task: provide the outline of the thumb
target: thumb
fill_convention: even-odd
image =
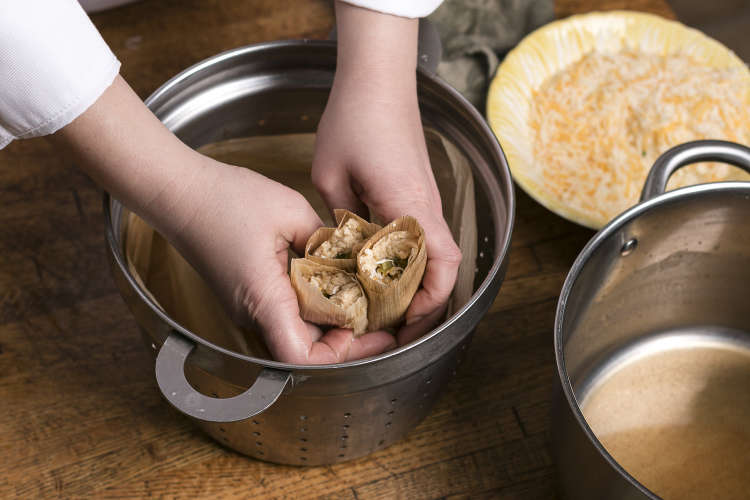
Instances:
[[[339,168],[331,163],[324,165],[320,165],[323,160],[316,158],[313,163],[312,176],[312,182],[324,200],[327,206],[332,210],[338,208],[346,209],[359,215],[366,218],[368,213],[366,205],[360,199],[353,188],[352,184],[352,180],[346,168]]]
[[[392,337],[384,332],[379,336],[375,334],[368,334],[373,337],[367,342],[354,342],[352,330],[334,329],[323,335],[318,327],[302,320],[296,295],[287,276],[283,275],[271,281],[269,286],[260,292],[258,299],[249,303],[256,304],[251,316],[261,329],[267,346],[273,358],[279,361],[301,365],[324,364],[342,362],[353,356],[361,357],[378,353],[387,348],[393,343]]]
[[[355,340],[351,330],[335,328],[322,335],[320,328],[301,320],[296,296],[287,279],[275,292],[270,291],[265,293],[255,315],[256,321],[263,331],[266,343],[273,358],[279,361],[304,365],[336,363],[377,354],[395,346],[394,338],[386,332],[372,332]]]
[[[283,274],[267,281],[265,286],[254,292],[250,290],[251,299],[247,300],[247,308],[250,316],[255,324],[260,327],[266,344],[273,358],[279,361],[298,364],[308,364],[309,351],[314,340],[320,337],[321,333],[316,327],[303,321],[300,314],[296,295],[287,276]]]
[[[291,247],[298,255],[304,255],[304,251],[307,241],[313,232],[323,225],[322,221],[310,204],[299,192],[288,189],[287,192],[286,206],[282,208],[284,220],[280,228],[284,241],[277,241],[277,245],[274,249],[276,252],[276,257],[283,266],[286,266],[287,249],[287,245]]]

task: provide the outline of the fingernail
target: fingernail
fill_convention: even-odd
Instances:
[[[406,325],[410,325],[418,322],[422,320],[425,316],[423,315],[414,315],[416,316],[407,317],[405,323]]]

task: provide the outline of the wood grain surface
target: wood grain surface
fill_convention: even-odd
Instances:
[[[552,327],[557,296],[571,262],[593,233],[554,216],[518,190],[517,218],[507,277],[496,301],[479,326],[467,360],[429,417],[402,442],[363,459],[328,467],[300,468],[273,465],[249,459],[216,445],[163,402],[154,382],[153,363],[142,345],[135,322],[113,285],[104,250],[101,191],[46,139],[15,142],[0,153],[0,397],[0,497],[177,498],[325,497],[332,498],[555,498],[552,458],[548,448],[551,393],[556,382],[552,346]],[[93,20],[122,63],[122,73],[142,98],[179,71],[206,57],[240,45],[284,38],[325,38],[333,24],[332,6],[324,0],[164,1],[143,2],[94,15]],[[558,16],[610,8],[636,8],[672,17],[665,0],[560,0],[556,9]]]

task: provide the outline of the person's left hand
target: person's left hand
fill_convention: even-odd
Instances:
[[[370,17],[370,23],[359,22],[372,28],[378,20],[388,23],[400,22],[409,23],[408,29],[417,29],[414,20],[400,19],[338,4],[336,16],[340,19],[339,40],[339,62],[333,88],[318,130],[315,155],[312,168],[312,180],[330,208],[346,208],[366,217],[368,207],[382,220],[389,221],[404,215],[411,215],[417,219],[425,231],[428,261],[422,284],[406,313],[405,326],[398,333],[399,344],[404,344],[425,333],[441,319],[456,280],[461,254],[442,215],[441,199],[431,170],[420,117],[416,92],[415,55],[401,69],[388,66],[400,63],[403,58],[386,58],[371,64],[361,58],[357,45],[362,38],[348,32],[352,25],[348,15]],[[409,47],[397,47],[399,51],[409,52]],[[394,40],[391,33],[385,40]],[[409,36],[416,38],[416,31]]]

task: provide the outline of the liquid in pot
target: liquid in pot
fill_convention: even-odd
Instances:
[[[588,424],[605,448],[622,467],[651,491],[666,499],[745,499],[750,491],[750,358],[750,345],[739,343],[735,339],[724,342],[716,337],[701,338],[691,334],[656,338],[629,350],[600,373],[584,396],[581,407]]]

